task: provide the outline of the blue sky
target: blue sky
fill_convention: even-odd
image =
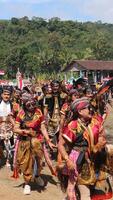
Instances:
[[[20,18],[24,16],[28,16],[31,20],[32,16],[41,17],[45,19],[49,19],[53,17],[58,17],[63,20],[68,20],[87,21],[96,21],[101,20],[102,22],[113,23],[113,0],[0,0],[0,19],[10,19],[14,17]]]

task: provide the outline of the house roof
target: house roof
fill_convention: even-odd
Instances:
[[[64,71],[68,71],[72,70],[72,71],[87,70],[113,70],[113,61],[107,61],[91,60],[74,60],[76,61],[72,61],[64,70]]]

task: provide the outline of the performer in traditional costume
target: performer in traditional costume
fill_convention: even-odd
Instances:
[[[67,115],[71,115],[71,111],[70,107],[73,101],[74,102],[78,97],[79,99],[79,92],[75,89],[71,89],[68,93],[67,101],[64,103],[60,111],[60,128],[61,130],[64,125],[64,122],[65,124],[67,120],[68,121],[70,116]]]
[[[21,102],[22,104],[21,99],[21,90],[17,88],[14,88],[13,94],[12,97],[13,113],[13,115],[14,119],[15,119],[21,107]]]
[[[106,156],[102,156],[106,154],[105,148],[106,144],[106,141],[104,131],[102,124],[103,124],[103,120],[101,116],[94,116],[94,118],[90,112],[90,106],[89,101],[90,100],[85,97],[84,97],[74,101],[72,105],[74,111],[75,111],[77,119],[76,120],[72,120],[68,125],[63,128],[62,139],[59,143],[58,147],[60,152],[66,163],[62,169],[60,175],[61,183],[64,187],[62,180],[65,182],[65,178],[64,177],[66,176],[68,181],[67,186],[67,200],[76,200],[77,198],[75,190],[75,186],[79,184],[80,195],[80,199],[83,200],[91,200],[90,187],[96,185],[98,182],[106,179],[106,173],[102,167],[106,162]],[[67,144],[69,148],[68,152],[66,151],[65,146]],[[108,192],[110,196],[110,198],[112,194]],[[104,199],[103,197],[104,195],[103,194],[102,199]],[[65,185],[66,187],[66,182]],[[98,197],[97,195],[96,198]]]
[[[68,93],[67,99],[65,103],[63,105],[60,111],[60,126],[59,139],[59,141],[61,137],[62,139],[62,128],[71,120],[72,116],[72,112],[70,107],[72,102],[76,100],[78,97],[79,99],[79,94],[77,90],[75,89],[71,89]],[[58,152],[58,166],[59,168],[61,164],[62,166],[62,158],[60,152]]]
[[[60,87],[60,82],[56,80],[54,80],[51,82],[51,86],[52,92],[50,96],[50,94],[46,96],[45,101],[45,105],[47,112],[46,111],[47,121],[47,127],[48,133],[54,144],[57,145],[58,141],[59,134],[60,120],[60,112],[61,108],[65,101],[66,95],[67,97],[66,93],[62,92],[61,85]],[[55,149],[54,153],[52,150],[52,152],[50,151],[51,156],[53,160],[56,160],[57,156],[57,149]]]
[[[48,123],[49,114],[48,111],[48,106],[46,100],[47,99],[51,97],[51,94],[49,92],[49,87],[51,87],[47,84],[46,84],[44,85],[43,85],[41,89],[42,89],[43,95],[42,96],[38,98],[38,106],[39,106],[41,110],[44,115],[46,123],[47,125]]]
[[[54,146],[51,142],[48,135],[47,130],[46,132],[44,117],[40,109],[36,107],[36,102],[34,98],[29,94],[28,93],[26,99],[24,99],[23,104],[23,109],[20,110],[16,118],[15,126],[14,128],[14,132],[18,134],[19,143],[18,146],[16,158],[18,170],[22,172],[23,174],[24,182],[25,180],[24,194],[30,194],[31,190],[30,185],[30,183],[33,179],[33,174],[34,162],[35,164],[37,163],[38,164],[37,171],[35,167],[35,173],[38,178],[39,178],[39,176],[41,181],[40,173],[42,168],[43,148],[42,150],[43,135],[50,148],[53,148]]]

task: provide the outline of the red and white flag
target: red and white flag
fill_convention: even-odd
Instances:
[[[23,88],[23,81],[21,71],[20,73],[19,69],[18,67],[18,71],[16,75],[17,83],[18,88],[22,90]]]

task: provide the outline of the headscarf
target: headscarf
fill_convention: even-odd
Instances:
[[[89,106],[90,102],[89,104],[89,98],[85,97],[81,97],[83,98],[79,98],[72,102],[71,106],[71,110],[74,111],[78,112],[79,111]]]

